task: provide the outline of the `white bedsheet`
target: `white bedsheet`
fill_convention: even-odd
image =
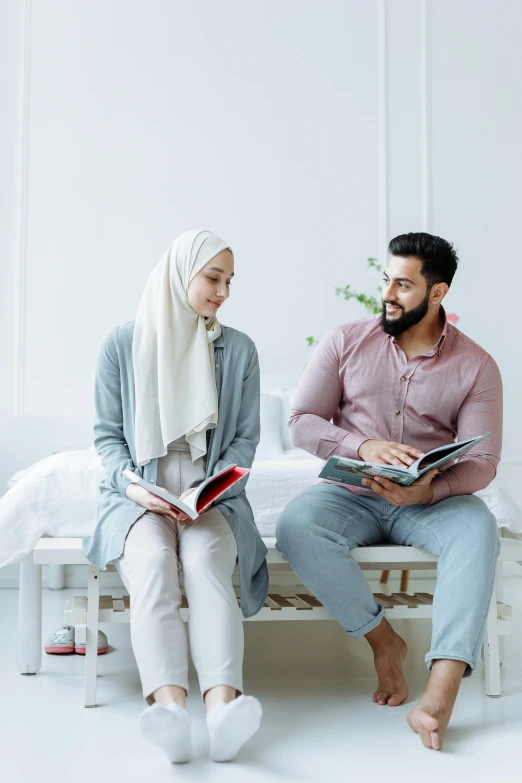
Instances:
[[[247,487],[247,494],[253,510],[256,524],[263,538],[275,536],[275,528],[278,517],[283,509],[299,492],[315,483],[324,461],[296,450],[287,453],[276,460],[255,460]]]
[[[42,535],[69,537],[90,535],[95,523],[98,499],[98,486],[103,472],[96,450],[92,449],[55,454],[16,474],[10,481],[10,489],[0,500],[0,568],[20,561],[30,553]],[[274,537],[277,518],[286,504],[302,490],[316,482],[322,461],[299,450],[291,450],[274,459],[259,459],[255,461],[247,487],[247,493],[253,509],[256,523],[263,537]],[[488,488],[478,493],[496,517],[498,525],[522,534],[522,512],[506,492],[500,488],[495,480]]]

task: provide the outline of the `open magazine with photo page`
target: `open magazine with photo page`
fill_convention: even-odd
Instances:
[[[319,474],[319,478],[353,486],[362,486],[362,480],[367,477],[381,476],[395,483],[405,486],[410,485],[430,470],[441,467],[453,461],[468,451],[490,434],[489,432],[483,435],[463,441],[457,442],[436,448],[426,453],[408,467],[360,461],[338,456],[330,456]]]

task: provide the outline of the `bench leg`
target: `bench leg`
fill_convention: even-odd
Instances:
[[[18,669],[22,675],[34,675],[40,670],[42,661],[42,566],[34,564],[32,553],[20,563],[19,601],[18,620],[18,646],[17,655]]]
[[[498,697],[501,695],[500,650],[497,611],[497,588],[501,580],[501,564],[497,564],[496,574],[494,587],[488,611],[484,641],[485,685],[486,694],[491,697]]]
[[[496,596],[497,603],[498,602],[504,603],[504,589],[503,580],[504,572],[503,568],[504,564],[500,560],[497,564],[495,584]],[[501,635],[499,638],[499,652],[500,666],[502,666],[505,658],[505,638]]]
[[[99,570],[90,564],[89,566],[87,605],[86,642],[85,681],[85,707],[96,707],[97,649],[97,645],[99,618]]]
[[[59,590],[64,588],[65,584],[65,565],[59,564],[49,564],[48,569],[48,585],[49,589],[55,590]]]

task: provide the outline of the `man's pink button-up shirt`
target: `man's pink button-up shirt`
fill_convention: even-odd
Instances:
[[[289,423],[292,444],[324,459],[334,454],[360,460],[357,449],[368,439],[397,442],[414,446],[424,452],[457,440],[464,440],[491,431],[491,435],[478,444],[457,462],[444,469],[433,479],[434,503],[452,495],[471,494],[487,486],[495,476],[502,445],[502,383],[497,365],[489,354],[445,320],[440,340],[429,353],[408,360],[394,338],[383,333],[378,315],[357,322],[344,324],[334,329],[322,339],[306,369],[295,396]],[[351,491],[371,495],[370,490],[352,486]]]

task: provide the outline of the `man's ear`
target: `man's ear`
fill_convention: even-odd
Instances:
[[[441,282],[436,284],[432,287],[430,299],[432,304],[440,304],[448,292],[449,291],[449,287],[445,282]]]

